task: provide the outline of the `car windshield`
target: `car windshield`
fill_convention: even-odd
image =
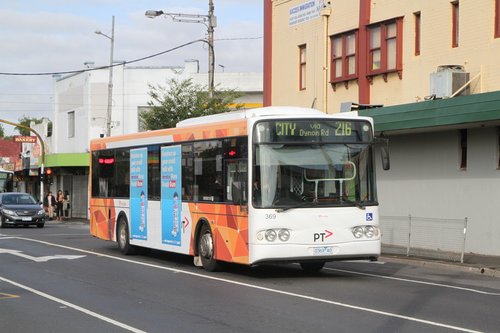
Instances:
[[[2,204],[13,205],[21,205],[32,204],[36,204],[36,202],[34,198],[30,195],[26,194],[14,194],[10,195],[6,195],[2,196]]]

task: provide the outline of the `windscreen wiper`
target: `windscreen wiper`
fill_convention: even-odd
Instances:
[[[365,210],[366,208],[367,207],[363,205],[358,201],[354,201],[347,199],[342,200],[341,202],[350,204],[362,210]]]
[[[296,205],[282,208],[278,208],[277,207],[276,212],[281,213],[279,212],[284,212],[291,209],[301,208],[311,206],[316,206],[317,204],[317,202],[313,202],[315,201],[311,202],[303,202]]]

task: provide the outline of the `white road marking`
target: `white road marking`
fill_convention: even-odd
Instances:
[[[475,333],[480,333],[481,331],[446,324],[427,320],[374,309],[349,304],[295,293],[251,284],[202,274],[179,269],[161,266],[154,264],[140,262],[91,251],[71,247],[23,237],[16,237],[20,239],[58,247],[111,259],[148,267],[169,271],[175,273],[180,273],[201,278],[212,280],[245,287],[293,297],[337,306],[366,312],[380,315],[419,323],[453,330],[462,332]]]
[[[444,288],[448,288],[453,289],[470,292],[486,295],[496,296],[500,296],[500,293],[488,292],[476,289],[455,286],[438,283],[428,282],[410,279],[400,278],[381,275],[375,274],[352,271],[339,269],[329,268],[325,267],[324,270],[327,270],[340,272],[353,274],[358,275],[374,277],[384,279],[407,282],[418,284],[436,286]]]
[[[72,260],[82,258],[86,256],[84,255],[56,255],[50,256],[36,257],[32,256],[22,253],[22,251],[6,249],[0,248],[0,254],[5,254],[5,253],[13,255],[27,259],[37,262],[46,262],[50,260],[59,259],[63,259]]]
[[[68,302],[61,299],[37,290],[13,281],[0,276],[0,280],[33,293],[40,296],[61,304],[65,306],[81,312],[85,314],[96,318],[134,333],[144,333],[146,332],[117,321],[94,312],[74,304]]]

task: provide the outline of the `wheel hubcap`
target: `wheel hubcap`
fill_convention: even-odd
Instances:
[[[211,258],[213,253],[213,242],[210,233],[206,233],[201,237],[200,242],[200,254],[205,258]]]
[[[119,241],[122,248],[126,241],[126,229],[123,223],[121,223],[120,226]]]

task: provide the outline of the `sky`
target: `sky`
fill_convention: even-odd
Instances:
[[[115,16],[114,61],[130,61],[161,52],[201,38],[206,38],[207,28],[204,24],[174,22],[168,17],[147,18],[143,13],[150,9],[173,13],[198,14],[207,15],[209,0],[166,0],[162,1],[138,0],[4,0],[0,7],[0,118],[13,122],[24,116],[38,118],[45,117],[52,118],[53,102],[53,75],[11,75],[61,72],[84,69],[84,62],[93,61],[96,67],[109,65],[111,43],[108,38],[95,34],[96,29],[111,37],[112,16]],[[216,72],[262,72],[263,54],[263,0],[213,0],[217,22],[214,34]],[[133,64],[139,66],[183,66],[185,59],[196,59],[200,61],[200,72],[207,72],[208,52],[205,43],[196,43],[171,52]],[[6,135],[17,134],[11,125],[3,124]]]

